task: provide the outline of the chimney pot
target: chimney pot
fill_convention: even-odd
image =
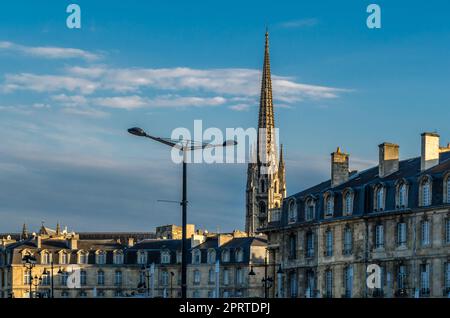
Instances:
[[[331,154],[331,187],[335,187],[349,180],[349,155],[341,152],[341,148],[337,146],[337,150]]]

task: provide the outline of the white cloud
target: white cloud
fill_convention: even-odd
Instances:
[[[49,59],[72,59],[76,58],[81,59],[88,61],[95,61],[100,59],[100,55],[87,51],[79,49],[73,48],[49,47],[38,47],[26,46],[17,44],[10,42],[4,41],[0,41],[0,49],[16,52],[30,56],[32,56]]]
[[[248,111],[251,107],[251,105],[242,103],[240,104],[236,104],[229,107],[231,110],[238,111]]]

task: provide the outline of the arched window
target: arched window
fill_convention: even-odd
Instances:
[[[289,222],[295,222],[297,218],[297,212],[296,203],[294,199],[293,199],[289,201],[288,210],[288,214]]]
[[[353,212],[353,192],[350,190],[348,190],[344,192],[344,215],[351,215]]]
[[[78,252],[78,264],[88,264],[88,252],[82,250]]]
[[[444,179],[444,203],[446,203],[450,204],[450,173],[449,171]]]
[[[96,254],[96,264],[103,265],[101,264],[106,264],[106,253],[103,251],[97,251]]]
[[[119,250],[115,250],[117,251],[114,251],[113,262],[114,264],[118,265],[123,264],[124,258],[123,252]]]
[[[47,251],[43,251],[42,253],[41,251],[41,264],[46,265],[50,263],[50,255]]]
[[[375,192],[374,199],[375,197],[374,204],[374,210],[377,211],[381,211],[385,210],[385,189],[383,185],[379,185],[375,187]]]
[[[262,180],[260,182],[260,192],[262,193],[266,192],[265,189],[265,182],[266,181]]]
[[[192,264],[200,264],[201,262],[201,251],[199,249],[195,249],[194,251],[193,249],[192,256]]]
[[[235,261],[238,262],[243,262],[244,254],[242,249],[238,248],[235,252]]]
[[[275,193],[278,193],[279,191],[278,182],[276,181],[275,180],[274,185]]]
[[[210,264],[214,264],[216,261],[216,253],[214,249],[209,249],[208,252],[208,257],[207,255],[208,263]]]
[[[311,198],[310,198],[306,200],[305,209],[305,219],[308,221],[310,221],[314,219],[315,215],[315,204],[313,199]]]
[[[161,252],[161,263],[164,264],[169,264],[171,259],[170,251],[166,250],[165,250]]]
[[[352,254],[353,236],[352,231],[350,227],[346,226],[344,230],[343,249],[343,254],[346,255],[350,255]]]
[[[398,187],[397,201],[397,205],[399,209],[406,208],[407,206],[407,200],[408,202],[407,195],[407,184],[404,182],[402,182]]]
[[[226,249],[222,251],[222,261],[225,262],[229,262],[230,260],[230,251],[227,249]]]
[[[431,177],[427,176],[423,176],[420,182],[420,195],[419,199],[420,205],[424,207],[429,206],[432,204],[432,190]]]
[[[333,216],[334,210],[334,197],[332,193],[327,193],[325,196],[325,216]]]
[[[137,256],[137,258],[138,264],[143,265],[147,263],[147,254],[146,252],[141,250],[142,251],[138,251]]]

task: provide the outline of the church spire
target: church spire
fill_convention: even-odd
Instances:
[[[59,221],[58,220],[56,227],[56,235],[59,236],[61,234]]]
[[[23,224],[23,225],[21,238],[23,239],[27,239],[28,237],[28,231],[26,223]]]
[[[265,129],[265,133],[263,137],[258,134],[258,161],[260,162],[260,156],[263,152],[261,150],[265,150],[264,154],[270,154],[276,150],[273,149],[274,135],[274,126],[275,128],[274,119],[273,106],[271,72],[270,66],[269,43],[269,34],[266,30],[265,39],[265,48],[263,70],[262,75],[261,90],[259,114],[258,127],[260,129]],[[259,140],[259,137],[262,137],[266,140]],[[262,145],[266,149],[259,149]]]

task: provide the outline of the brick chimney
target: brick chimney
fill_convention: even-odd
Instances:
[[[42,247],[42,239],[40,235],[36,235],[35,238],[36,247],[39,249]]]
[[[440,134],[426,132],[421,135],[421,171],[427,170],[437,165],[439,163],[440,145],[439,147],[440,141]]]
[[[399,145],[385,142],[379,145],[379,178],[383,178],[392,174],[399,170]]]
[[[331,154],[331,187],[335,187],[349,180],[349,155],[345,153],[342,153],[339,146],[336,151]]]

